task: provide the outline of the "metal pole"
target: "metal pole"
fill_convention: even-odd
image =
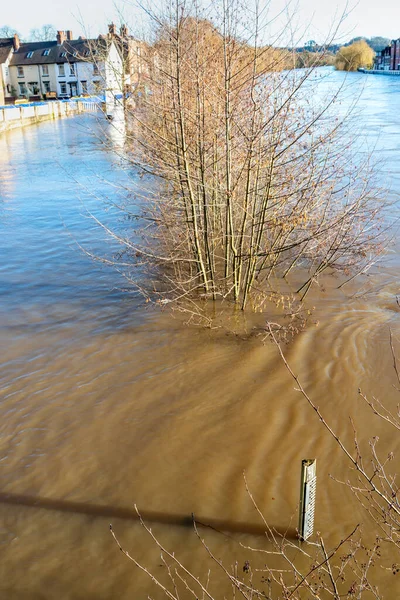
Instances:
[[[301,541],[307,540],[313,534],[316,490],[316,459],[306,459],[302,461],[300,497],[299,522],[299,537]]]

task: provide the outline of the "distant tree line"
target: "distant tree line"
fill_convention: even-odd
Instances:
[[[364,41],[376,52],[380,51],[390,44],[391,40],[388,38],[380,36],[375,36],[368,38],[361,36],[353,38],[345,44],[330,44],[326,46],[320,45],[312,39],[300,47],[292,48],[290,49],[300,53],[303,52],[320,52],[323,50],[331,54],[336,54],[343,47],[347,47],[355,43],[355,42]]]
[[[370,38],[360,37],[356,37],[351,40],[343,46],[349,46],[356,42],[363,41],[367,43],[370,48],[376,52],[383,50],[386,46],[390,45],[391,40],[388,38],[379,36],[375,36]]]
[[[10,38],[17,34],[21,40],[27,42],[50,41],[55,40],[57,32],[55,27],[51,24],[45,24],[38,28],[32,28],[29,33],[27,37],[25,37],[15,28],[11,27],[7,25],[0,27],[0,38]]]
[[[390,44],[390,39],[380,36],[375,36],[368,38],[359,36],[342,45],[338,44],[320,45],[314,40],[309,40],[303,46],[287,49],[296,55],[296,68],[304,68],[314,66],[318,55],[318,63],[320,66],[331,65],[335,65],[338,70],[345,70],[347,71],[356,70],[360,67],[370,67],[375,53],[383,49]]]

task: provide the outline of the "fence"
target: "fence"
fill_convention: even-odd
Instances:
[[[85,112],[95,112],[99,110],[101,106],[98,98],[87,98],[71,101],[71,100],[30,103],[0,107],[0,132],[19,127],[40,122],[45,120],[61,118]]]
[[[375,74],[395,76],[400,76],[400,70],[376,70],[378,69],[366,70],[366,69],[362,72],[369,74]]]

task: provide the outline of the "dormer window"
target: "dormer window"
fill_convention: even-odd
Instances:
[[[90,56],[91,52],[90,54],[90,50],[86,50],[85,55],[86,57]]]
[[[31,51],[27,53],[26,58],[32,58],[33,54],[33,51]]]
[[[76,50],[73,54],[73,57],[77,57],[78,56],[78,52]]]
[[[51,49],[45,49],[43,53],[43,56],[49,56],[50,50]]]
[[[60,54],[62,55],[60,56],[64,58],[67,57],[67,52],[63,52]]]

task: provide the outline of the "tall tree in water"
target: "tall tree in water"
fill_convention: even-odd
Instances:
[[[239,2],[216,2],[207,11],[185,0],[173,0],[162,14],[154,15],[156,26],[152,54],[150,94],[140,97],[140,108],[130,115],[132,146],[136,149],[132,160],[145,176],[142,180],[142,194],[146,196],[139,219],[144,226],[130,238],[119,238],[130,277],[135,281],[134,266],[147,273],[147,281],[141,280],[140,291],[162,302],[186,302],[201,312],[203,299],[229,299],[242,309],[251,306],[260,308],[271,298],[283,303],[290,297],[288,281],[301,300],[325,270],[351,276],[365,270],[381,249],[376,218],[383,205],[370,177],[370,156],[354,153],[353,121],[337,115],[336,102],[340,96],[339,88],[325,97],[318,85],[320,79],[315,70],[324,58],[326,51],[317,52],[308,70],[295,70],[296,54],[276,49],[288,35],[290,23],[282,32],[267,36],[268,23],[264,11],[256,1],[244,19]],[[159,183],[154,190],[154,175]],[[146,180],[152,190],[145,190]]]

